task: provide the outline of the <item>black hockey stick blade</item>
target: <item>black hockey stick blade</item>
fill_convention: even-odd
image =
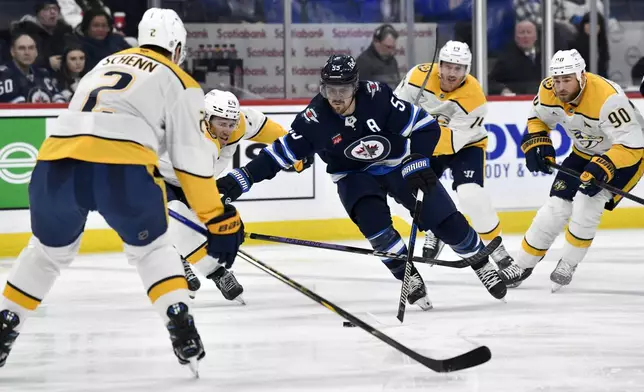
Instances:
[[[452,358],[442,359],[436,359],[424,356],[402,344],[368,324],[362,320],[338,306],[329,301],[278,271],[255,258],[243,250],[239,250],[238,254],[241,258],[296,290],[335,313],[397,350],[403,353],[428,368],[438,373],[452,372],[477,366],[491,360],[491,353],[488,347],[482,346],[476,348],[468,352]]]
[[[634,195],[621,189],[615,187],[599,180],[593,179],[593,182],[598,186],[613,193],[638,203],[644,205],[644,199]],[[546,164],[570,176],[578,179],[581,175],[581,174],[572,169],[562,166],[556,163],[550,161],[546,161]]]
[[[373,256],[405,261],[407,256],[394,253],[378,251],[357,247],[306,240],[247,232],[246,237],[252,239],[263,241],[282,243],[287,244],[308,247],[330,250]],[[414,256],[412,260],[414,262],[454,268],[463,268],[468,267],[479,262],[490,255],[501,243],[501,237],[496,237],[483,249],[474,255],[457,261],[450,261]]]
[[[397,314],[397,319],[403,324],[406,307],[407,298],[409,294],[409,287],[413,262],[412,262],[416,239],[417,229],[417,225],[416,223],[419,219],[423,204],[423,199],[424,195],[422,190],[418,189],[413,213],[413,217],[410,235],[408,242],[408,246],[405,263],[405,269],[401,289]]]

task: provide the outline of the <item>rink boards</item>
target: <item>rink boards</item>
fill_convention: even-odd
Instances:
[[[348,218],[338,198],[335,186],[326,172],[324,163],[317,159],[313,168],[301,173],[281,172],[274,180],[258,184],[236,204],[246,224],[247,231],[318,240],[349,239],[361,238],[360,234]],[[525,170],[523,154],[520,149],[520,140],[526,129],[527,115],[531,105],[531,100],[489,101],[489,112],[485,122],[489,137],[486,165],[486,187],[498,211],[505,232],[521,233],[528,227],[537,209],[547,198],[553,177],[549,175],[533,175]],[[27,187],[38,149],[47,134],[48,126],[64,108],[60,107],[50,109],[0,106],[0,257],[15,256],[28,241],[30,228]],[[121,241],[98,214],[90,214],[81,249],[82,253],[121,250]],[[615,211],[603,215],[601,228],[633,228],[644,227],[644,208],[625,200]],[[287,128],[297,113],[305,107],[305,101],[282,101],[280,105],[267,105],[262,101],[254,101],[259,105],[251,105]],[[231,166],[243,166],[264,147],[259,143],[243,142]],[[562,128],[552,131],[552,137],[559,161],[570,152],[572,143]],[[395,217],[394,223],[403,233],[410,228],[402,219]],[[451,192],[450,172],[442,176],[443,185]],[[644,113],[644,99],[632,99],[633,103]],[[633,192],[644,198],[644,187],[640,184]]]

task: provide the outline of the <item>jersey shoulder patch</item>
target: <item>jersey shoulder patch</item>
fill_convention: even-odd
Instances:
[[[549,107],[559,107],[563,109],[563,104],[556,96],[554,90],[554,83],[552,77],[548,77],[542,81],[539,87],[538,97],[538,104]],[[534,104],[537,99],[535,98]]]
[[[431,63],[424,63],[418,65],[412,69],[408,79],[407,83],[415,87],[420,88],[423,84],[428,72],[431,70],[430,80],[438,77],[438,64],[434,64],[433,69]],[[429,90],[429,80],[424,89]]]

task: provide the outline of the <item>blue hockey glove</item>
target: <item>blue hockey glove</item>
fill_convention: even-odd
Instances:
[[[524,135],[522,142],[521,149],[524,152],[526,160],[526,166],[530,172],[542,172],[547,174],[551,174],[552,170],[546,163],[546,161],[555,162],[555,151],[551,139],[546,131],[542,131],[532,134],[528,133]]]
[[[430,167],[430,159],[420,154],[414,153],[405,158],[402,163],[402,176],[410,187],[413,194],[416,194],[418,189],[421,189],[426,196],[435,186],[438,181],[436,175]]]
[[[238,168],[240,169],[235,169],[222,178],[217,179],[217,185],[219,192],[222,196],[222,203],[227,204],[237,200],[241,195],[249,190],[253,184],[252,176],[250,175],[245,167]]]
[[[244,240],[244,225],[235,207],[231,204],[224,205],[224,213],[212,219],[206,223],[209,233],[207,240],[207,254],[218,260],[219,263],[225,265],[225,268],[230,268],[234,261],[239,248]]]
[[[585,166],[580,178],[581,184],[578,191],[591,197],[594,196],[602,190],[593,180],[595,179],[606,183],[610,181],[614,176],[616,168],[610,159],[604,155],[594,156],[589,163]]]

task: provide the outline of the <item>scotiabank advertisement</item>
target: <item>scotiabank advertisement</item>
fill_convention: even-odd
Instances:
[[[284,27],[280,24],[187,24],[188,37],[187,42],[187,66],[191,71],[213,58],[232,58],[243,59],[243,88],[259,96],[270,98],[285,98],[284,39]],[[291,30],[292,48],[289,54],[292,60],[290,89],[293,98],[310,98],[318,92],[319,71],[331,54],[348,54],[357,57],[371,44],[373,32],[380,24],[296,24]],[[415,41],[415,62],[431,62],[435,39],[435,24],[416,24],[414,33]],[[409,70],[406,49],[407,37],[406,24],[392,24],[401,33],[397,43],[396,56],[401,77]],[[216,67],[208,67],[206,79],[209,86],[214,86],[220,79]]]

